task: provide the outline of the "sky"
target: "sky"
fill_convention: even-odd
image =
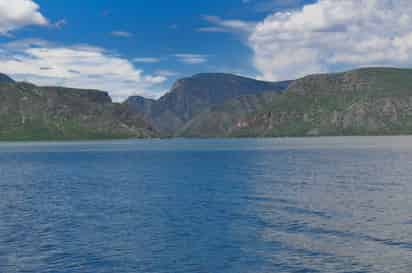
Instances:
[[[385,66],[408,67],[412,66],[412,1],[408,0],[195,0],[52,0],[0,0],[0,72],[7,74],[20,81],[27,81],[40,85],[54,85],[107,91],[115,101],[122,101],[133,94],[156,98],[167,92],[175,79],[205,72],[219,72],[232,73],[270,81],[293,79],[309,74],[341,71],[366,66]]]

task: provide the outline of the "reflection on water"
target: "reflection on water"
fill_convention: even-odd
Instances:
[[[412,170],[412,141],[407,137],[382,137],[376,138],[253,139],[235,140],[164,140],[138,141],[0,144],[0,272],[200,272],[248,272],[252,273],[273,272],[412,272],[412,216],[410,212],[412,192],[410,177]]]

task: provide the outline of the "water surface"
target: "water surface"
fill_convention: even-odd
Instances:
[[[98,272],[197,273],[335,272],[376,272],[401,273],[412,272],[412,137],[359,137],[353,138],[258,139],[226,140],[163,140],[53,143],[0,143],[0,272]]]

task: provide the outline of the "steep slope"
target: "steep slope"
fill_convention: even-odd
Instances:
[[[224,137],[228,136],[242,124],[242,120],[247,118],[249,114],[259,111],[264,109],[277,93],[271,92],[262,93],[262,94],[243,96],[231,99],[222,104],[213,106],[207,109],[188,122],[177,134],[178,136],[195,137]]]
[[[0,72],[0,83],[14,83],[14,80],[8,76],[4,74],[2,74]]]
[[[182,127],[194,117],[212,105],[220,104],[230,99],[245,95],[252,95],[270,91],[275,92],[282,91],[287,88],[290,82],[265,82],[229,74],[198,74],[191,77],[179,80],[174,84],[170,92],[166,94],[157,101],[148,100],[140,97],[131,97],[125,102],[136,110],[145,113],[145,115],[154,125],[158,129],[166,133],[172,134]]]
[[[294,81],[284,93],[271,95],[265,103],[252,112],[239,107],[236,111],[232,111],[228,105],[223,105],[199,116],[203,118],[194,119],[181,133],[185,136],[201,136],[205,133],[198,128],[207,128],[207,136],[306,136],[329,135],[374,135],[397,134],[412,134],[412,70],[408,69],[380,68],[368,68],[355,70],[343,73],[318,75],[313,75]],[[215,122],[225,119],[225,127],[222,126],[223,122]]]
[[[125,102],[125,104],[129,106],[132,109],[138,110],[138,112],[143,113],[148,117],[152,116],[152,110],[155,108],[153,107],[156,102],[156,100],[151,99],[140,96],[133,96],[128,98]]]
[[[130,110],[124,105],[112,103],[107,93],[93,90],[83,90],[55,87],[38,87],[30,83],[0,82],[0,140],[23,140],[76,139],[92,139],[138,137],[147,137],[154,136],[155,132],[147,122],[143,120],[142,115]]]

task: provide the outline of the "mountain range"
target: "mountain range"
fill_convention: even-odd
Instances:
[[[113,103],[107,92],[57,87],[40,87],[29,83],[17,82],[4,74],[0,74],[0,140],[49,140],[131,138],[166,137],[257,137],[345,135],[379,135],[412,134],[412,70],[392,68],[363,68],[340,73],[310,75],[293,81],[268,82],[222,73],[199,74],[176,81],[170,91],[160,98],[156,100],[135,96],[129,98],[123,103]]]

